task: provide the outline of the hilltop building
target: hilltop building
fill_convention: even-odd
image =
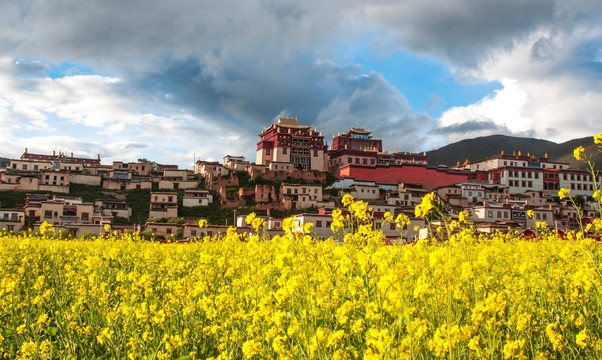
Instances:
[[[63,152],[59,152],[58,156],[54,150],[52,155],[45,155],[35,154],[29,153],[27,148],[25,148],[25,153],[21,156],[20,160],[41,161],[49,161],[53,163],[55,167],[59,167],[60,163],[64,162],[76,164],[82,164],[87,166],[94,165],[100,165],[101,161],[99,154],[96,159],[74,157],[72,152],[68,157]]]
[[[374,139],[371,131],[367,131],[361,128],[353,128],[336,136],[333,135],[333,143],[332,148],[328,153],[328,161],[327,166],[329,171],[333,172],[335,176],[340,177],[340,169],[347,164],[374,167],[381,165],[389,165],[412,164],[427,165],[427,158],[425,154],[400,153],[399,152],[391,153],[382,150],[382,139]]]
[[[261,140],[257,143],[256,164],[268,166],[273,162],[284,163],[291,163],[295,169],[324,171],[327,145],[324,144],[322,133],[308,126],[299,124],[297,118],[279,117],[277,123],[273,123],[268,127],[264,129],[260,135]]]
[[[587,170],[570,169],[569,164],[550,161],[547,156],[542,158],[529,155],[523,155],[519,154],[508,155],[500,154],[488,159],[465,164],[462,168],[477,174],[484,174],[489,184],[494,184],[508,187],[511,194],[521,194],[527,191],[546,191],[552,195],[562,188],[570,189],[572,195],[578,195],[587,196],[591,195],[595,188],[595,183],[593,177]],[[601,179],[598,174],[598,184]]]

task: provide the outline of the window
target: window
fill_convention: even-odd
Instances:
[[[52,211],[50,210],[46,210],[44,213],[44,218],[52,218]]]
[[[390,230],[395,230],[396,223],[393,222],[389,224],[390,226]]]
[[[22,165],[22,170],[27,170],[27,165],[25,164]]]
[[[87,212],[82,212],[81,215],[81,219],[82,221],[86,221],[89,220],[89,213]]]
[[[287,148],[283,148],[282,152],[285,156],[287,153]]]
[[[322,227],[322,222],[323,221],[320,220],[316,221],[316,227]]]
[[[488,216],[489,218],[493,218],[493,211],[489,210],[491,211],[488,211]]]

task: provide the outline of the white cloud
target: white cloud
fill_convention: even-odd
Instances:
[[[183,151],[187,153],[186,144],[195,144],[201,137],[203,146],[218,152],[224,137],[212,134],[202,120],[180,111],[160,115],[138,112],[142,105],[136,96],[123,96],[120,79],[95,75],[66,76],[62,78],[20,78],[15,75],[15,61],[5,58],[0,60],[0,79],[8,80],[0,83],[0,123],[3,127],[3,141],[0,145],[0,156],[19,157],[23,147],[28,147],[30,152],[49,153],[56,151],[73,152],[78,156],[96,157],[100,153],[105,164],[115,160],[133,161],[144,156],[160,162],[185,160],[185,156],[177,155]],[[216,134],[225,134],[233,144],[242,144],[234,134],[225,129],[214,129]],[[229,147],[241,151],[235,145]],[[210,135],[206,137],[203,131]]]
[[[602,71],[594,64],[598,51],[595,47],[602,39],[602,31],[597,29],[575,27],[571,33],[559,33],[550,29],[541,28],[509,49],[498,49],[492,52],[491,57],[477,68],[458,70],[470,72],[474,77],[484,78],[490,81],[498,80],[504,88],[472,104],[447,110],[438,121],[438,126],[444,128],[477,120],[482,122],[491,121],[509,134],[533,136],[559,142],[575,138],[588,136],[600,132],[601,127],[598,114],[602,113]],[[448,135],[448,141],[454,141],[472,136],[490,134],[500,130],[500,128],[490,128],[463,134],[455,132]]]
[[[448,129],[457,129],[457,131],[449,131],[447,136],[448,142],[454,142],[469,137],[492,135],[504,130],[514,135],[525,135],[532,127],[532,120],[522,115],[524,108],[528,101],[528,94],[520,88],[517,81],[506,79],[500,81],[503,88],[473,104],[467,106],[451,108],[444,112],[438,120],[438,127],[443,130]]]

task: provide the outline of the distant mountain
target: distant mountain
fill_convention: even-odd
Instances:
[[[593,136],[568,141],[560,144],[547,140],[499,135],[494,135],[471,139],[466,139],[443,147],[439,149],[427,152],[429,166],[445,165],[450,166],[456,166],[458,162],[462,163],[466,160],[473,162],[489,158],[502,152],[506,154],[516,154],[520,151],[522,155],[532,155],[543,158],[547,155],[550,160],[555,161],[569,163],[572,168],[585,169],[585,164],[574,159],[573,150],[579,146],[583,146],[588,154],[592,155],[597,169],[602,169],[602,155],[593,141]]]
[[[3,168],[10,164],[10,159],[8,158],[0,157],[0,168]]]

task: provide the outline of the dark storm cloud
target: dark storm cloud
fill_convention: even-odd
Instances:
[[[20,77],[24,77],[41,78],[45,76],[45,73],[48,69],[48,65],[45,64],[39,61],[17,61],[15,64],[15,68],[14,70],[16,75]]]
[[[459,134],[471,132],[484,131],[493,131],[493,133],[503,133],[510,134],[511,132],[507,129],[498,125],[491,121],[484,121],[475,120],[438,128],[435,132],[442,134]]]
[[[519,41],[542,28],[551,28],[555,33],[570,32],[577,26],[599,26],[599,19],[602,12],[602,5],[596,1],[535,0],[531,1],[515,0],[502,1],[490,0],[459,0],[452,3],[434,0],[422,1],[386,1],[368,6],[367,18],[373,21],[386,22],[393,30],[398,44],[436,57],[443,57],[460,66],[476,66],[480,60],[486,60],[491,54],[491,50],[498,48],[512,48]],[[534,56],[549,55],[541,52],[547,48],[543,40],[534,51]]]
[[[338,67],[331,63],[312,63],[301,57],[295,57],[285,62],[253,62],[243,61],[219,77],[203,77],[203,65],[199,59],[176,60],[167,58],[160,67],[161,71],[154,73],[147,72],[132,74],[128,82],[141,98],[146,96],[149,104],[158,103],[186,109],[200,118],[208,119],[218,125],[246,131],[255,136],[280,113],[287,113],[298,118],[304,124],[316,125],[327,137],[334,133],[346,130],[353,124],[362,125],[375,130],[375,135],[394,134],[398,128],[404,128],[404,135],[400,133],[395,142],[407,135],[409,141],[413,137],[407,126],[418,131],[420,127],[434,122],[430,117],[415,114],[409,107],[406,99],[378,73],[361,74],[361,68],[357,66]]]
[[[324,130],[325,134],[335,134],[347,130],[352,126],[364,128],[373,131],[373,137],[383,137],[383,145],[387,150],[392,151],[397,148],[401,151],[418,151],[432,144],[440,144],[441,139],[427,134],[428,130],[434,126],[434,120],[426,115],[417,114],[409,106],[406,98],[396,89],[388,84],[384,78],[379,74],[373,72],[357,78],[347,93],[340,93],[326,106],[321,110],[318,119],[319,128]]]

